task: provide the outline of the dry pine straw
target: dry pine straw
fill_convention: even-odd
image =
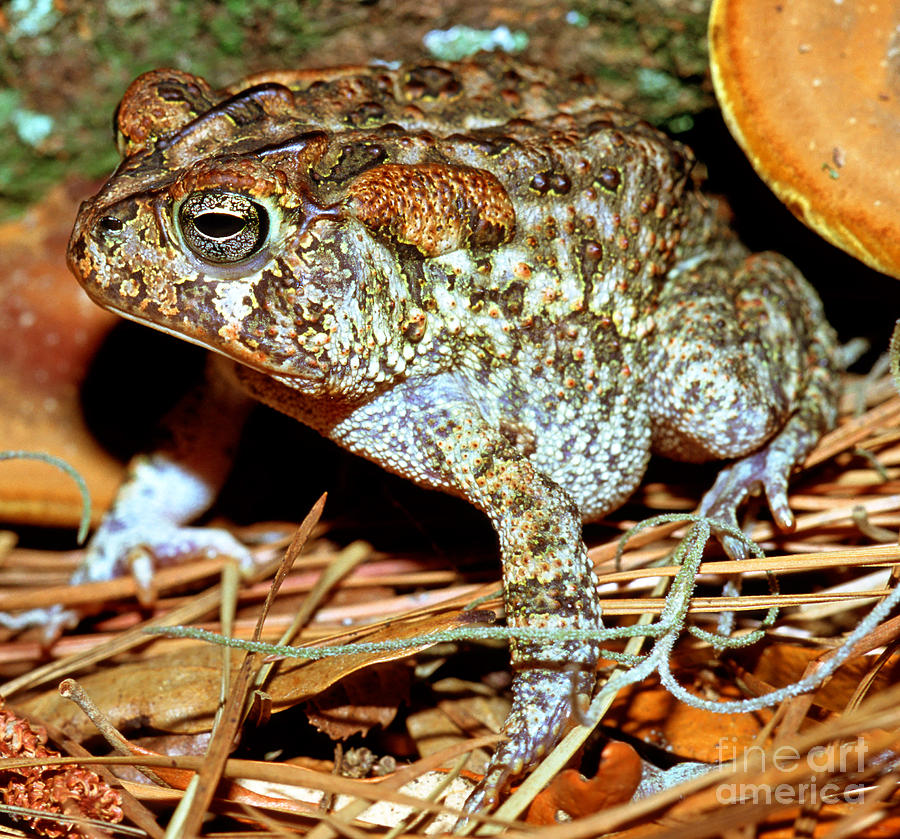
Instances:
[[[880,570],[900,564],[897,534],[900,523],[900,403],[886,380],[851,379],[840,427],[825,437],[792,485],[797,527],[791,535],[776,535],[764,520],[756,524],[751,535],[765,548],[768,559],[741,562],[739,571],[751,577],[770,570],[791,581],[788,594],[723,598],[709,585],[692,602],[693,621],[708,627],[721,610],[737,610],[739,626],[752,626],[755,615],[741,616],[777,601],[785,610],[763,644],[776,645],[788,638],[828,655],[841,635],[893,582]],[[132,579],[70,587],[63,582],[77,556],[18,549],[6,542],[0,574],[0,610],[105,602],[118,606],[119,614],[89,634],[65,636],[51,648],[52,661],[43,663],[36,638],[11,638],[0,644],[0,690],[14,705],[18,693],[38,685],[51,686],[66,674],[83,672],[129,650],[147,649],[140,614],[129,605],[139,593]],[[725,835],[756,824],[764,836],[790,835],[797,817],[839,835],[855,835],[895,809],[893,776],[871,767],[840,781],[872,783],[872,793],[861,805],[827,804],[802,813],[790,801],[729,808],[716,802],[711,775],[641,802],[620,806],[569,824],[542,829],[541,836],[591,836],[640,824],[640,835],[677,836]],[[497,592],[498,582],[478,586],[461,580],[452,570],[436,569],[427,557],[390,557],[370,549],[354,557],[352,570],[330,588],[341,596],[318,611],[294,642],[346,636],[344,621],[377,623],[399,633],[427,615],[445,616],[477,597]],[[818,714],[816,727],[809,724],[812,701],[803,696],[779,706],[757,739],[761,746],[792,744],[800,750],[865,733],[868,755],[895,748],[900,722],[900,697],[890,692],[867,697],[877,671],[889,663],[898,632],[895,620],[886,620],[858,649],[870,668],[842,713]],[[215,582],[224,564],[206,560],[159,572],[155,581],[156,608],[150,623],[188,623],[204,620],[202,625],[221,632],[222,622],[210,618],[223,601],[234,600],[250,614],[270,590],[271,566],[254,582]],[[650,596],[660,577],[672,576],[676,569],[645,567],[668,554],[679,533],[668,524],[642,533],[632,541],[619,571],[614,565],[615,539],[591,548],[601,581],[604,613],[613,621],[633,621],[636,615],[659,613],[664,599]],[[243,698],[252,689],[252,666],[231,677],[231,697],[212,747],[214,754],[201,761],[176,758],[167,762],[202,768],[203,783],[194,804],[184,807],[186,836],[197,831],[221,776],[234,777],[239,769],[227,756],[232,735],[240,729]],[[282,564],[280,597],[301,597],[313,590],[323,571],[334,563],[336,552],[324,537],[323,526],[307,525],[312,538],[289,572]],[[628,510],[635,520],[686,504],[677,487],[647,485]],[[236,637],[279,638],[293,617],[273,611],[260,630],[251,617],[237,617],[231,630]],[[780,772],[764,762],[742,769],[749,780],[796,784],[805,780],[789,771]],[[356,827],[329,827],[317,817],[289,820],[292,831],[317,836],[355,833]],[[307,769],[304,784],[357,795],[364,786]],[[734,572],[737,564],[711,557],[700,569],[711,581]],[[276,763],[240,768],[240,774],[284,777],[287,768]],[[155,817],[131,800],[127,817],[147,827]],[[160,639],[151,644],[152,653],[177,649],[186,642]],[[271,811],[255,820],[256,829],[285,817]],[[401,799],[392,783],[379,786],[379,797]],[[144,784],[128,787],[149,800],[160,796]],[[618,515],[607,523],[622,531],[634,522]],[[282,544],[259,550],[277,563]],[[171,802],[181,797],[170,790],[162,796]],[[229,809],[219,797],[213,809]]]

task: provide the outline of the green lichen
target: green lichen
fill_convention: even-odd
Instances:
[[[584,0],[574,3],[570,14],[583,21],[595,44],[596,65],[588,69],[604,81],[609,93],[646,118],[671,130],[685,130],[685,115],[693,114],[714,104],[707,78],[708,58],[706,32],[708,0],[673,0],[664,4],[654,0]]]
[[[446,30],[431,30],[425,35],[423,40],[426,48],[433,56],[441,60],[456,61],[471,56],[480,51],[500,50],[509,53],[518,53],[525,49],[530,41],[526,32],[514,31],[503,25],[490,30],[475,29],[467,26],[458,25]]]
[[[296,66],[305,52],[320,39],[325,28],[316,12],[319,0],[298,3],[227,0],[217,3],[199,3],[186,0],[111,0],[107,3],[87,2],[56,7],[51,0],[14,0],[4,9],[10,28],[0,40],[0,174],[0,220],[17,214],[49,187],[71,173],[90,179],[107,176],[118,160],[111,140],[111,117],[124,90],[135,76],[154,67],[172,66],[206,76],[214,85],[223,85],[249,72],[266,68]]]
[[[638,92],[643,96],[651,99],[664,101],[670,99],[678,94],[680,85],[677,79],[662,70],[646,68],[638,68],[635,74]]]
[[[27,109],[21,109],[13,117],[13,125],[20,140],[29,146],[36,147],[49,136],[53,128],[54,120],[47,115],[34,112]]]
[[[566,22],[578,28],[586,28],[589,22],[588,18],[582,13],[576,10],[570,10],[566,15]]]
[[[9,18],[10,26],[7,36],[11,41],[23,37],[33,37],[51,30],[60,17],[54,6],[53,0],[11,0],[7,12]]]

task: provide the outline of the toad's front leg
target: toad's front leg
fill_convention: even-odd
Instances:
[[[601,627],[595,577],[582,539],[580,513],[568,493],[537,470],[508,440],[486,422],[472,403],[431,385],[412,390],[407,384],[400,406],[394,402],[396,391],[386,398],[400,413],[388,409],[377,418],[369,405],[363,431],[331,433],[349,447],[362,450],[362,439],[380,431],[393,437],[392,452],[379,458],[383,464],[422,483],[458,492],[487,514],[499,536],[507,618],[509,626],[560,629]],[[594,671],[597,655],[594,645],[572,641],[547,644],[512,642],[513,708],[502,729],[507,738],[496,751],[485,776],[467,802],[469,812],[491,808],[511,778],[529,769],[559,741],[572,717],[577,697],[588,699],[595,680]]]
[[[233,380],[230,373],[231,363],[210,356],[204,381],[180,400],[163,421],[160,445],[153,453],[134,457],[129,465],[127,478],[90,542],[83,562],[73,577],[73,583],[111,579],[129,571],[129,559],[137,555],[149,560],[149,566],[135,572],[151,574],[154,566],[176,564],[194,555],[227,555],[239,560],[247,567],[253,562],[249,551],[225,530],[205,527],[188,527],[187,523],[204,513],[213,503],[231,467],[235,449],[252,402]],[[150,576],[139,577],[139,582],[149,586]]]
[[[237,386],[230,373],[231,365],[215,357],[210,359],[205,380],[189,393],[168,413],[160,429],[160,445],[154,452],[134,457],[129,464],[127,476],[117,493],[110,510],[104,515],[71,579],[72,584],[103,581],[131,573],[144,593],[150,589],[156,566],[177,563],[199,555],[232,557],[248,568],[252,565],[252,554],[226,530],[207,527],[190,527],[186,524],[209,509],[227,476],[241,431],[252,402]],[[0,611],[0,626],[17,631],[40,626],[47,642],[54,640],[64,628],[77,625],[82,613],[55,606],[7,614]]]

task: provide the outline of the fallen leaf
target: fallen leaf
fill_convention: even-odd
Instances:
[[[823,650],[784,642],[768,644],[753,664],[748,664],[749,673],[740,673],[742,677],[755,692],[764,693],[798,681],[804,674],[808,666],[823,656]],[[820,687],[814,692],[813,699],[814,703],[829,711],[840,712],[846,710],[847,704],[873,663],[873,658],[861,657],[844,664]],[[875,678],[870,691],[882,690],[894,683],[896,679],[896,667],[900,659],[895,656]]]
[[[510,702],[502,697],[475,696],[442,700],[437,707],[424,709],[409,714],[406,720],[407,730],[421,756],[426,757],[458,743],[468,740],[479,730],[498,732],[509,711]],[[490,754],[485,749],[477,749],[470,753],[466,768],[473,773],[484,775],[490,760]]]
[[[641,759],[632,747],[620,741],[610,741],[601,752],[601,762],[595,775],[588,780],[575,769],[565,769],[558,773],[548,786],[537,795],[528,810],[526,822],[537,825],[549,825],[586,816],[606,808],[625,803],[631,799],[641,779],[642,769]]]
[[[186,644],[163,654],[96,670],[79,678],[81,685],[117,728],[132,732],[138,725],[160,731],[185,734],[209,731],[220,702],[222,656],[220,648],[209,644]],[[404,658],[415,652],[416,647],[408,649],[334,656],[311,661],[297,659],[281,661],[265,687],[274,712],[284,711],[323,692],[343,678],[373,665]],[[396,619],[374,628],[365,628],[324,639],[325,643],[374,642],[421,635],[458,626],[462,623],[452,611],[432,616]],[[54,688],[38,695],[21,699],[20,707],[45,719],[65,730],[70,737],[79,741],[96,734],[96,730],[76,706],[61,697]],[[233,667],[241,663],[236,652]]]
[[[380,724],[385,729],[393,720],[400,704],[408,699],[411,680],[409,668],[397,663],[389,663],[359,671],[342,680],[308,702],[306,711],[310,722],[333,740],[344,740],[356,733],[366,734],[373,726]]]
[[[658,685],[640,684],[628,688],[620,693],[606,719],[623,732],[685,759],[711,763],[730,758],[751,744],[762,727],[761,713],[720,714],[693,708],[677,700],[664,688]]]
[[[209,730],[216,710],[220,702],[222,657],[220,650],[210,645],[184,646],[184,648],[135,662],[122,663],[80,676],[79,683],[116,728],[127,734],[143,728],[182,734],[193,734]],[[73,739],[81,741],[97,734],[96,729],[77,706],[60,696],[56,688],[19,702],[21,708],[61,728]],[[233,666],[239,666],[240,660],[237,654],[232,659]]]

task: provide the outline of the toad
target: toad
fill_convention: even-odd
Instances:
[[[131,84],[116,114],[122,163],[96,196],[82,204],[69,247],[69,266],[92,299],[110,311],[211,349],[218,359],[204,389],[175,409],[167,448],[134,461],[129,478],[90,546],[82,579],[113,575],[137,544],[161,562],[201,550],[243,555],[229,534],[184,526],[210,505],[227,471],[227,458],[251,399],[274,406],[348,449],[418,483],[462,496],[489,517],[499,538],[507,621],[512,626],[591,629],[602,626],[594,579],[580,527],[620,505],[638,485],[652,452],[683,461],[730,460],[699,507],[704,515],[736,526],[736,510],[751,491],[763,490],[778,526],[791,527],[787,477],[836,418],[835,338],[814,291],[790,262],[775,253],[749,254],[693,182],[691,152],[599,93],[586,76],[564,78],[505,58],[426,63],[264,73],[217,92],[201,78],[175,70],[150,71]],[[526,770],[557,741],[594,685],[597,651],[591,642],[512,642],[513,706],[487,774],[469,800],[469,809],[491,807],[510,779]],[[731,556],[743,555],[738,539],[721,537]]]

